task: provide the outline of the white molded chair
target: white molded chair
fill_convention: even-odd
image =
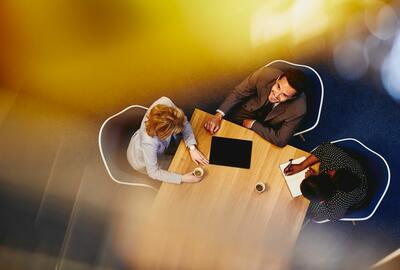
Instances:
[[[383,199],[387,191],[390,184],[391,172],[388,164],[384,157],[358,140],[353,138],[343,138],[345,139],[336,140],[331,142],[346,151],[351,156],[361,163],[366,173],[368,184],[368,193],[364,204],[356,209],[350,209],[342,219],[339,220],[344,221],[350,221],[354,222],[367,220],[373,216]],[[325,220],[321,221],[314,221],[317,223],[322,223],[329,222],[329,220]]]
[[[294,135],[295,136],[300,135],[303,140],[304,140],[303,134],[312,130],[318,125],[320,118],[324,95],[324,85],[321,77],[316,70],[309,66],[305,65],[298,64],[283,60],[275,60],[264,66],[266,66],[279,69],[284,71],[285,69],[292,68],[300,70],[304,73],[307,78],[307,88],[305,92],[307,99],[307,113],[303,119],[298,130]]]
[[[132,168],[127,159],[127,150],[132,135],[140,128],[141,122],[148,108],[138,105],[133,105],[108,118],[102,125],[99,132],[99,147],[101,156],[107,171],[112,180],[119,184],[149,188],[155,191],[159,189],[161,182],[150,178],[146,175],[136,171]]]

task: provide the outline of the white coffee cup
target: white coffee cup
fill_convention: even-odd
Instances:
[[[198,167],[193,170],[193,175],[195,175],[197,177],[202,177],[204,174],[204,170],[202,168]]]
[[[255,190],[257,193],[261,193],[265,191],[266,190],[266,186],[265,183],[261,182],[257,182],[255,186]]]

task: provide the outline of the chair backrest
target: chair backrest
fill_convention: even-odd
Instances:
[[[368,190],[367,197],[364,204],[358,208],[353,210],[349,210],[341,220],[346,221],[357,221],[366,220],[372,217],[376,211],[384,197],[390,184],[390,169],[386,160],[378,153],[369,148],[361,142],[353,138],[347,138],[330,142],[343,149],[351,156],[360,162],[367,176],[368,186]]]
[[[321,78],[317,71],[311,67],[304,65],[292,63],[284,60],[275,60],[265,66],[279,69],[284,71],[290,68],[298,69],[304,73],[307,79],[305,92],[307,100],[307,112],[294,136],[296,136],[312,130],[318,125],[321,113],[322,106],[323,102],[324,92],[324,86]]]
[[[142,120],[145,115],[147,108],[139,105],[133,105],[108,118],[103,124],[99,132],[99,147],[103,162],[110,177],[117,183],[127,185],[147,187],[157,191],[161,183],[158,181],[151,179],[147,176],[134,170],[129,163],[127,159],[127,150],[131,137],[140,127]]]

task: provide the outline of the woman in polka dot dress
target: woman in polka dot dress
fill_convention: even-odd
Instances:
[[[367,192],[367,178],[359,162],[354,159],[341,149],[333,144],[329,143],[324,143],[314,150],[308,158],[299,164],[293,164],[285,168],[285,175],[291,175],[297,173],[307,168],[306,177],[300,185],[303,196],[307,198],[311,201],[309,210],[313,219],[317,221],[329,219],[330,220],[337,220],[343,217],[349,208],[356,207],[362,203],[366,196]],[[320,162],[319,173],[318,175],[310,166]]]

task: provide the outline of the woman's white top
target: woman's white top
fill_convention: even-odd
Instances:
[[[162,140],[156,136],[152,137],[147,134],[145,125],[145,121],[147,121],[147,116],[152,108],[157,105],[161,104],[176,108],[177,107],[168,97],[161,97],[150,106],[146,113],[146,114],[141,123],[140,129],[135,132],[131,138],[127,152],[127,157],[130,164],[137,171],[148,174],[151,178],[166,182],[181,184],[182,175],[164,170],[159,167],[158,156],[163,154],[170,144],[171,136],[164,140]],[[184,126],[182,136],[187,147],[191,145],[195,145],[197,144],[192,128],[185,115]]]

